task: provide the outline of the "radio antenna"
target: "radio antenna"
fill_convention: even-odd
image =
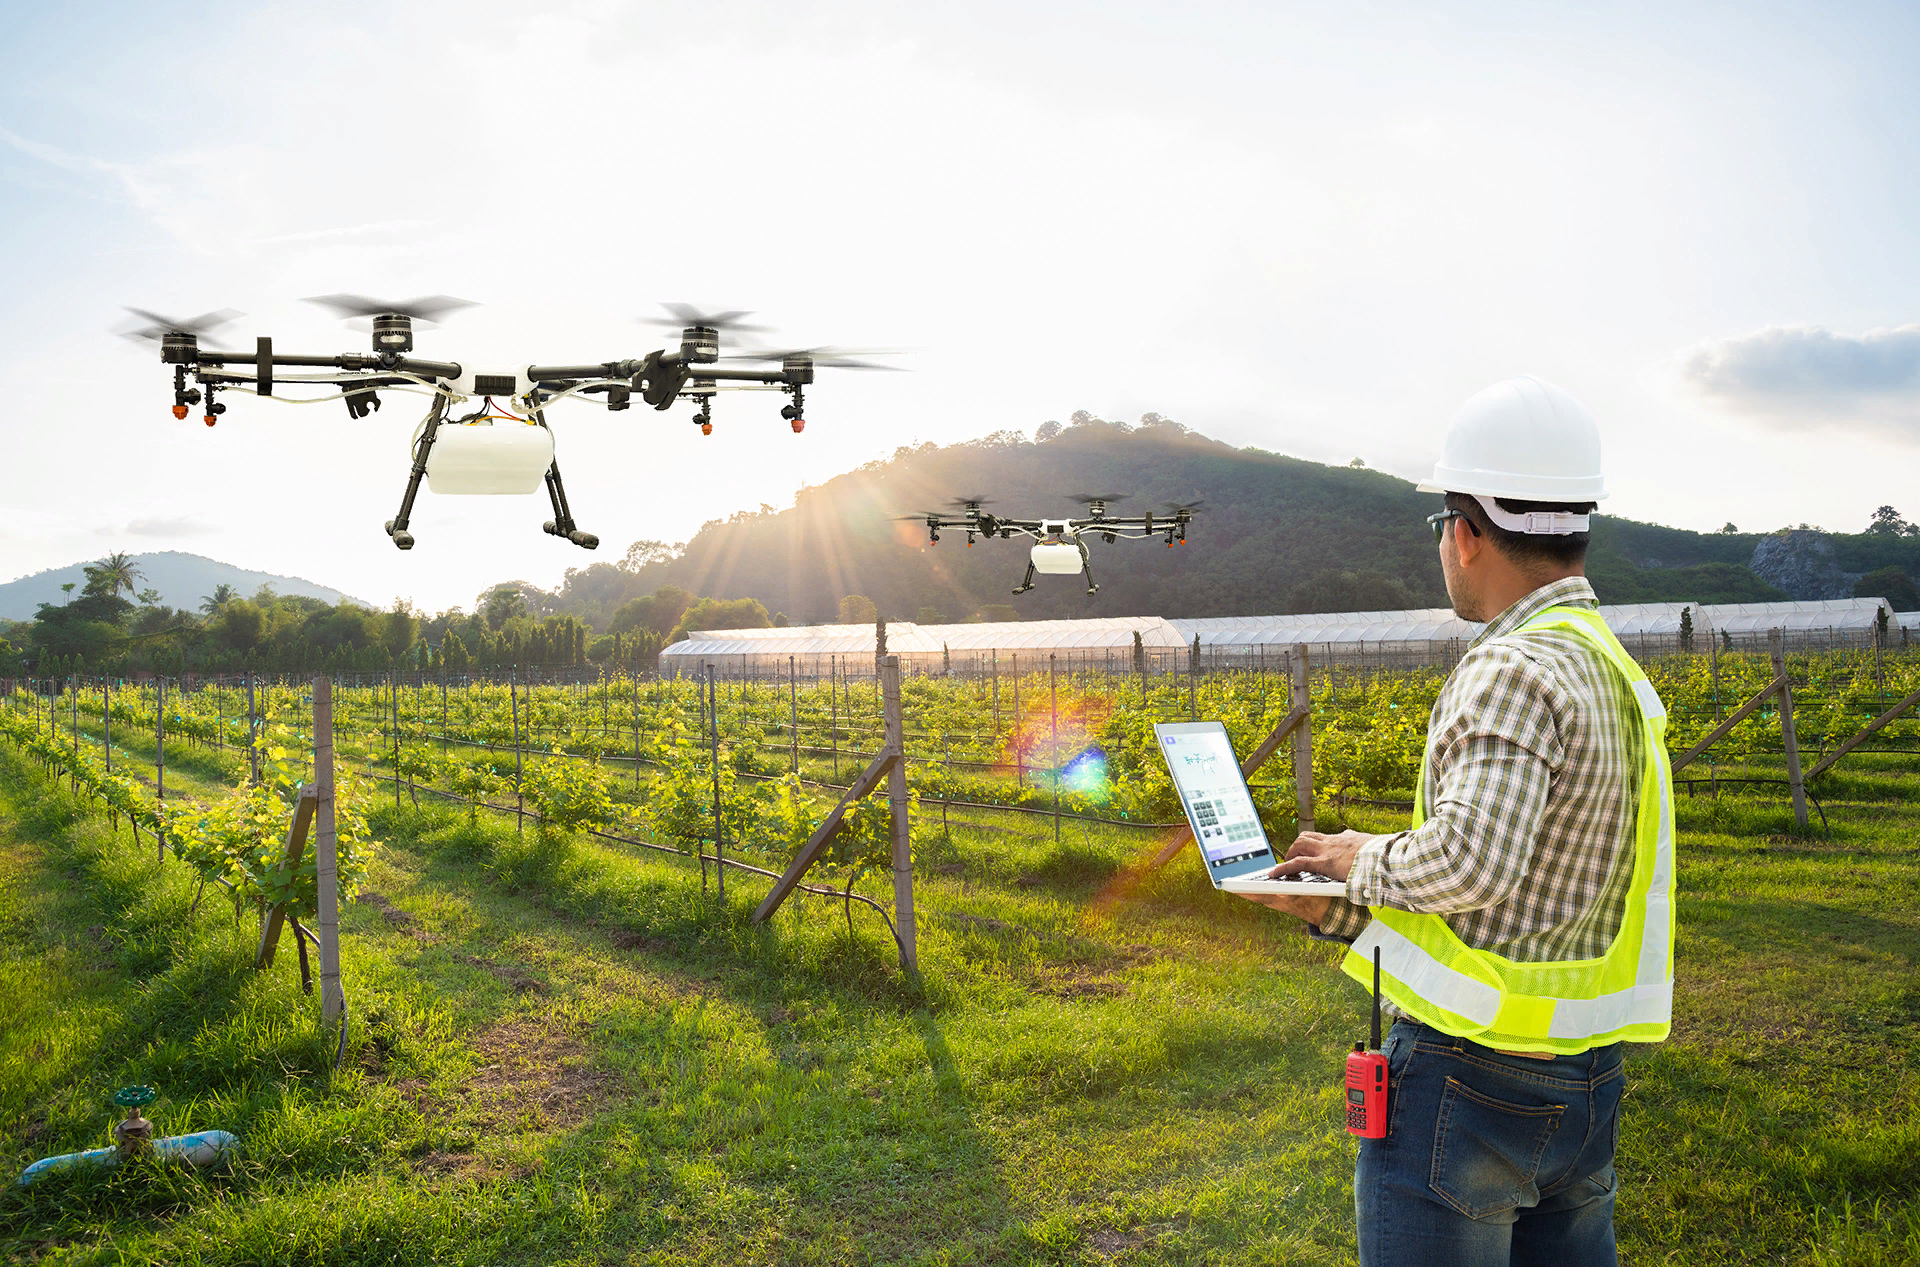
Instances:
[[[1373,993],[1370,1038],[1370,1049],[1378,1051],[1381,1046],[1380,965],[1381,949],[1377,945],[1373,951]]]

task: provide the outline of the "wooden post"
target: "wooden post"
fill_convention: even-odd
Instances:
[[[289,871],[298,870],[317,805],[317,784],[303,788],[297,799],[294,816],[283,851],[284,862]],[[263,919],[260,943],[257,951],[255,969],[260,970],[270,967],[274,959],[281,929],[289,911],[286,903],[276,903]]]
[[[1190,652],[1189,667],[1190,721],[1197,720],[1197,687],[1196,680],[1200,654],[1200,635],[1195,633]]]
[[[165,792],[164,783],[165,757],[164,748],[165,682],[164,676],[156,674],[156,807],[162,817],[162,828],[155,833],[158,838],[158,860],[165,861],[166,835],[164,828],[164,810]]]
[[[1060,769],[1058,757],[1058,721],[1055,653],[1050,653],[1049,657],[1050,741],[1050,764],[1052,772],[1054,843],[1059,844],[1061,832],[1060,789]]]
[[[641,737],[639,677],[637,668],[633,671],[632,686],[635,738],[634,757],[634,783],[637,790],[639,785],[642,749]]]
[[[333,729],[331,713],[331,682],[326,676],[317,677],[313,683],[315,785],[317,789],[315,816],[317,827],[316,852],[323,1022],[330,1024],[342,1015],[345,1004],[339,966],[337,851]]]
[[[883,666],[883,695],[886,741],[889,750],[895,757],[888,770],[888,796],[891,824],[896,933],[899,939],[903,970],[911,974],[917,972],[917,949],[910,837],[908,784],[905,771],[904,734],[900,687],[900,667],[898,655],[888,655]]]
[[[990,651],[991,659],[991,705],[992,733],[997,743],[1000,725],[999,708],[999,679],[997,663],[997,649]]]
[[[251,783],[259,783],[261,776],[257,749],[256,714],[253,674],[249,673],[245,678],[248,724],[248,746],[249,778]]]
[[[516,765],[516,829],[518,834],[524,835],[524,796],[521,785],[523,777],[523,768],[520,727],[515,676],[510,670],[509,676],[510,702],[512,712]]]
[[[394,808],[399,808],[399,670],[389,667],[386,671],[386,692],[394,708]],[[252,708],[253,694],[253,679],[248,677],[248,708]]]
[[[111,774],[112,768],[110,729],[111,691],[111,678],[103,678],[103,748],[106,773]]]
[[[1778,694],[1780,719],[1790,788],[1797,825],[1804,829],[1808,824],[1805,790],[1794,723],[1791,686],[1787,677],[1784,648],[1784,630],[1776,629],[1769,632],[1769,646],[1776,677],[1781,683]]]
[[[1303,832],[1315,831],[1314,799],[1312,781],[1311,705],[1308,681],[1308,653],[1306,644],[1296,644],[1290,658],[1290,671],[1293,710],[1303,715],[1302,723],[1293,731],[1292,742],[1299,830]]]
[[[1709,645],[1710,672],[1716,720],[1721,716],[1721,703],[1719,693],[1718,654],[1720,642],[1720,635],[1717,628],[1709,631],[1708,639]]]
[[[833,777],[837,780],[838,766],[838,739],[837,735],[838,723],[837,719],[838,709],[837,655],[830,655],[830,716],[832,760]]]
[[[718,895],[723,904],[725,897],[725,881],[720,776],[719,772],[717,686],[713,665],[709,663],[707,667],[711,745],[713,804],[715,839],[715,868],[717,875]],[[703,860],[703,890],[705,877],[705,865]]]
[[[790,702],[790,735],[791,751],[790,766],[793,773],[798,773],[798,764],[799,734],[797,720],[797,685],[796,656],[789,656]]]

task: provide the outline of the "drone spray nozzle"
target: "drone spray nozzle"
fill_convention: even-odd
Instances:
[[[216,425],[217,421],[217,416],[211,412],[203,416],[204,424],[208,427],[212,427]]]
[[[798,417],[794,417],[789,420],[792,431],[797,435],[803,432],[806,424],[804,418]]]
[[[172,409],[173,416],[177,419],[184,419],[188,413],[188,407],[184,404],[176,404]]]
[[[711,422],[702,422],[699,424],[703,435],[711,436],[713,427]]]

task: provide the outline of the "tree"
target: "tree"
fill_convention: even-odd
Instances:
[[[1015,622],[1021,620],[1021,613],[1016,606],[1009,604],[988,604],[980,607],[977,617],[980,621],[988,623]]]
[[[260,643],[266,627],[266,613],[260,606],[247,599],[234,599],[223,606],[213,628],[216,637],[226,648],[239,652],[251,651]]]
[[[417,637],[419,624],[417,616],[404,601],[397,599],[393,609],[382,616],[381,641],[390,656],[397,660],[404,656],[412,647]]]
[[[1865,531],[1867,535],[1895,537],[1909,534],[1909,524],[1892,505],[1882,505],[1873,512],[1870,522]]]
[[[644,539],[631,543],[617,567],[630,573],[636,573],[649,564],[668,562],[680,555],[685,550],[685,542],[671,543],[653,539]]]
[[[916,623],[928,625],[937,625],[946,623],[944,614],[937,608],[930,606],[920,606],[916,614]]]
[[[1292,613],[1320,613],[1362,611],[1403,610],[1415,606],[1413,596],[1405,584],[1397,579],[1374,571],[1324,571],[1294,587],[1287,599],[1287,610]]]
[[[863,595],[850,594],[842,597],[839,603],[839,624],[870,624],[878,618],[878,606],[870,599]]]
[[[652,594],[629,600],[615,612],[608,626],[609,632],[625,633],[640,627],[664,634],[673,628],[694,600],[694,596],[681,587],[663,586]]]
[[[131,556],[121,552],[114,552],[94,565],[87,566],[84,570],[88,580],[88,591],[99,592],[112,596],[124,589],[129,595],[136,592],[138,582],[145,579],[142,571],[133,561]]]
[[[1920,610],[1920,587],[1904,569],[1895,564],[1865,574],[1855,583],[1854,596],[1862,598],[1885,598],[1897,612]]]
[[[463,672],[469,667],[470,659],[467,649],[457,634],[449,631],[442,640],[440,651],[442,665],[448,670],[454,672]]]
[[[766,608],[758,600],[747,598],[729,600],[702,598],[687,610],[671,632],[668,642],[680,641],[694,631],[771,627],[771,620]]]
[[[1693,650],[1694,642],[1694,625],[1690,607],[1683,607],[1681,613],[1679,631],[1680,650],[1684,653],[1690,654]]]
[[[518,583],[511,583],[498,586],[486,596],[483,607],[486,622],[490,629],[498,631],[512,618],[526,614],[526,603]]]
[[[1733,522],[1729,521],[1718,530],[1719,533],[1728,535],[1737,534],[1739,530]]]
[[[1062,432],[1062,425],[1056,420],[1049,420],[1039,424],[1035,431],[1034,438],[1036,443],[1043,443],[1054,439]]]
[[[230,585],[222,583],[216,586],[213,594],[203,597],[199,610],[208,615],[212,615],[227,603],[239,597],[238,592]]]

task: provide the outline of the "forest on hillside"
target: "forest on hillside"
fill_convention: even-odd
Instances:
[[[572,569],[552,592],[526,586],[549,611],[570,613],[601,629],[626,602],[667,585],[695,594],[754,601],[793,624],[834,621],[846,595],[866,595],[886,617],[924,622],[1113,615],[1210,616],[1442,606],[1447,602],[1426,518],[1440,503],[1408,481],[1355,464],[1332,466],[1220,443],[1153,413],[1134,426],[1078,413],[1068,425],[1043,424],[1032,439],[1011,430],[956,445],[919,444],[800,492],[792,508],[759,507],[706,523],[687,543],[637,542],[623,561]],[[1198,499],[1205,503],[1183,545],[1170,550],[1154,541],[1091,542],[1098,595],[1061,576],[1015,598],[1027,552],[1019,539],[966,545],[962,534],[950,532],[930,545],[923,523],[898,517],[948,508],[956,498],[982,494],[1002,513],[1036,516],[1078,514],[1073,493],[1127,494],[1116,509],[1130,513]],[[1743,602],[1787,598],[1747,566],[1764,534],[1733,526],[1708,534],[1600,515],[1587,568],[1604,602]],[[1877,531],[1832,536],[1841,568],[1876,576],[1898,606],[1920,567],[1920,540],[1897,518]]]

